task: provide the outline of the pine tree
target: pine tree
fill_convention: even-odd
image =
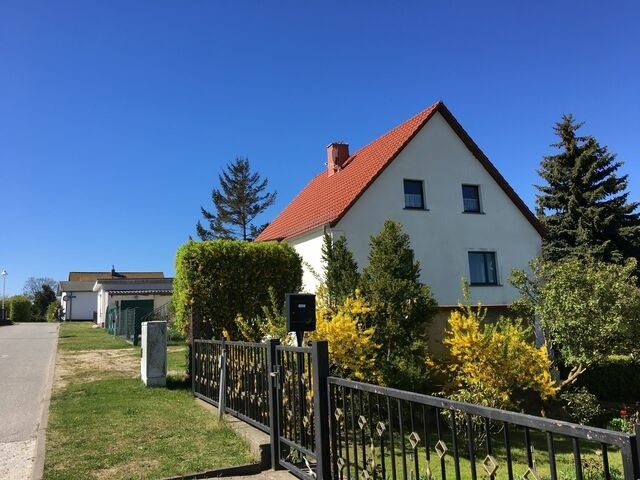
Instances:
[[[358,267],[352,253],[348,250],[346,237],[342,236],[334,241],[329,233],[325,233],[322,249],[322,258],[325,268],[325,282],[327,289],[329,307],[334,310],[339,306],[343,304],[348,297],[353,297],[358,284],[359,278]]]
[[[578,136],[577,131],[583,124],[575,122],[573,115],[564,115],[561,121],[553,128],[561,140],[553,146],[563,150],[559,154],[545,157],[538,173],[547,184],[536,188],[542,193],[536,199],[537,213],[547,230],[543,245],[543,257],[547,260],[556,261],[566,258],[585,258],[590,257],[607,262],[619,263],[628,257],[640,257],[640,215],[635,212],[638,206],[636,202],[628,203],[626,190],[628,183],[627,175],[620,176],[616,174],[622,163],[592,136]]]
[[[274,203],[277,192],[268,193],[264,192],[268,184],[268,179],[262,179],[258,173],[251,173],[248,159],[239,157],[232,163],[228,164],[226,169],[219,177],[219,182],[221,189],[214,189],[211,196],[215,209],[213,213],[201,207],[201,213],[209,225],[209,228],[204,227],[199,220],[196,226],[197,233],[201,240],[223,239],[230,239],[253,240],[267,225],[256,226],[252,224],[256,216],[261,213]]]
[[[402,232],[402,225],[387,219],[380,234],[371,237],[370,242],[369,264],[363,271],[361,283],[364,296],[373,309],[371,326],[375,327],[374,342],[381,345],[378,368],[386,385],[420,392],[426,386],[427,374],[425,366],[427,331],[428,325],[435,311],[436,303],[431,295],[429,287],[420,282],[420,265],[414,258],[408,234]]]

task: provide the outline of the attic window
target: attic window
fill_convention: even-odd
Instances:
[[[404,179],[404,187],[405,209],[425,209],[424,203],[423,184],[422,180],[410,180]]]
[[[481,213],[479,190],[479,185],[464,185],[463,183],[462,188],[463,200],[463,204],[464,212],[469,213]]]

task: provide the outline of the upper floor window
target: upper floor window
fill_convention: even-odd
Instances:
[[[420,180],[410,180],[404,179],[404,187],[405,209],[425,209],[423,187],[423,182]]]
[[[496,256],[495,252],[468,252],[469,261],[470,281],[470,285],[498,285],[498,280],[496,264]]]
[[[479,186],[475,185],[462,185],[462,188],[464,212],[479,213],[481,212],[480,200],[479,191]]]

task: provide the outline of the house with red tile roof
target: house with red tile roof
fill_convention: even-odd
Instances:
[[[332,143],[327,150],[327,169],[314,177],[307,185],[258,237],[258,241],[286,241],[298,251],[305,263],[304,289],[313,293],[319,282],[314,272],[322,274],[321,249],[324,233],[329,232],[335,238],[345,236],[360,268],[367,265],[370,237],[380,232],[386,218],[399,222],[410,237],[415,256],[421,265],[421,280],[428,284],[441,307],[456,306],[461,298],[460,282],[463,277],[469,281],[472,299],[488,306],[506,306],[519,295],[508,281],[512,268],[526,269],[529,261],[540,254],[543,228],[534,215],[458,122],[441,100],[352,154],[345,143]]]

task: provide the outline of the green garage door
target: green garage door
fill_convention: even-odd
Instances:
[[[154,300],[120,300],[120,306],[121,310],[131,309],[135,309],[135,324],[134,335],[132,339],[134,345],[138,345],[141,332],[141,325],[142,319],[146,317],[149,314],[153,312],[154,306]]]

